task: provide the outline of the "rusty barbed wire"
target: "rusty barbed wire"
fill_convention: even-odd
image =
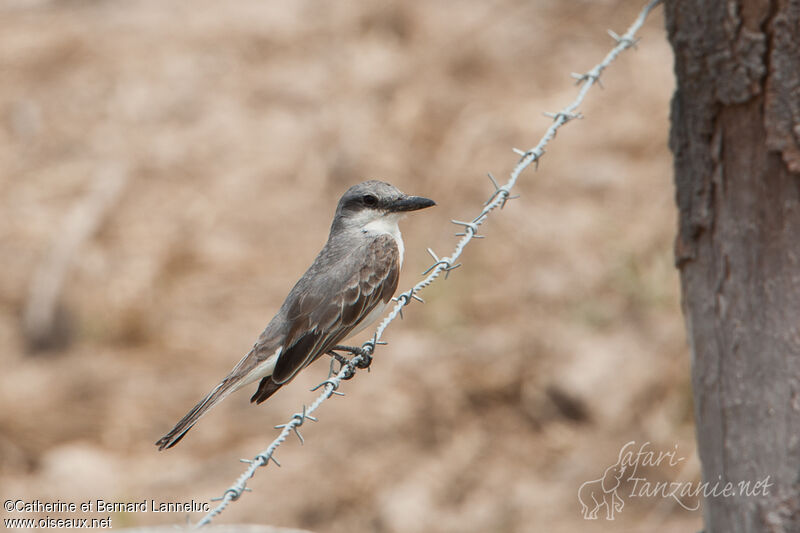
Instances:
[[[577,110],[593,85],[600,84],[601,73],[625,50],[636,47],[639,39],[635,37],[650,12],[663,0],[652,0],[645,6],[623,36],[608,29],[609,34],[617,44],[602,61],[583,74],[572,74],[580,88],[576,97],[572,102],[558,112],[544,114],[554,120],[536,146],[528,150],[512,149],[520,158],[505,184],[500,185],[492,174],[488,174],[494,190],[478,215],[470,221],[451,220],[453,224],[463,227],[462,231],[455,235],[461,237],[450,256],[440,257],[431,249],[426,249],[435,262],[421,274],[425,277],[414,286],[394,298],[395,304],[390,312],[377,327],[372,339],[363,344],[359,353],[354,353],[352,358],[343,361],[339,370],[311,390],[323,390],[312,403],[293,415],[288,422],[275,426],[280,432],[268,447],[252,459],[240,459],[249,465],[243,474],[219,497],[212,500],[220,502],[194,525],[197,529],[208,524],[232,502],[238,500],[243,493],[250,490],[246,485],[258,469],[272,462],[277,466],[281,466],[275,457],[275,451],[293,432],[302,444],[304,440],[298,428],[308,420],[317,421],[311,414],[324,402],[334,395],[345,395],[337,390],[342,381],[354,376],[358,368],[363,368],[375,350],[376,346],[388,344],[382,338],[384,331],[399,315],[402,319],[402,309],[414,300],[423,301],[417,294],[431,284],[444,272],[445,280],[451,271],[462,265],[456,262],[469,242],[476,238],[483,238],[478,232],[479,227],[495,209],[504,207],[507,201],[517,198],[510,192],[524,170],[541,159],[545,152],[544,148],[554,139],[558,129],[574,119],[583,118]]]

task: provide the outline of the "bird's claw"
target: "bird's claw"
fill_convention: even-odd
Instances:
[[[327,352],[341,365],[339,370],[347,369],[341,380],[349,380],[356,374],[352,367],[360,369],[369,369],[373,359],[368,351],[361,347],[351,346],[337,345]],[[354,356],[361,357],[358,361],[351,366],[350,364],[352,360],[346,358],[336,351],[345,351],[349,352]]]
[[[371,364],[373,359],[371,355],[362,349],[358,349],[362,351],[358,355],[362,358],[354,365],[360,369],[366,369],[368,370]]]

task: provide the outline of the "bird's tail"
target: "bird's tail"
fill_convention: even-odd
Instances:
[[[221,401],[238,388],[236,385],[241,385],[240,380],[233,378],[233,373],[224,379],[202,400],[196,405],[165,435],[155,443],[158,447],[160,451],[173,446],[178,443],[201,417],[216,404]]]

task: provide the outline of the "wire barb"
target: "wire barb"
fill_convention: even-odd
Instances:
[[[523,171],[532,165],[536,168],[549,142],[554,139],[559,128],[581,116],[577,111],[593,85],[600,85],[600,75],[624,50],[635,47],[638,41],[636,34],[650,13],[663,0],[650,0],[627,31],[622,36],[609,32],[617,44],[596,66],[584,74],[572,74],[580,88],[575,99],[558,112],[549,114],[554,120],[535,147],[525,151],[514,148],[514,152],[521,157],[511,172],[507,182],[501,186],[493,176],[489,175],[495,189],[478,216],[470,222],[452,221],[453,223],[465,227],[463,233],[457,234],[461,237],[449,257],[439,258],[431,249],[427,250],[436,262],[423,273],[425,277],[409,290],[397,297],[394,306],[377,327],[372,339],[362,344],[363,354],[356,355],[343,364],[338,373],[328,378],[311,390],[320,392],[316,399],[299,413],[295,413],[287,423],[276,426],[282,430],[268,447],[252,460],[241,460],[249,466],[221,497],[213,499],[219,503],[204,516],[194,527],[198,528],[207,525],[233,501],[238,500],[245,491],[249,490],[246,485],[258,469],[268,465],[270,461],[280,466],[273,453],[293,431],[302,442],[304,440],[297,430],[306,420],[317,420],[310,416],[325,401],[335,395],[343,395],[338,389],[342,381],[351,378],[361,365],[367,365],[377,345],[387,344],[381,339],[385,330],[399,315],[412,298],[421,300],[417,294],[436,280],[443,271],[447,275],[462,264],[454,264],[470,241],[483,236],[477,235],[478,227],[494,209],[503,207],[506,201],[513,198],[510,193]]]
[[[635,39],[630,37],[624,36],[620,36],[613,31],[608,28],[607,32],[618,44],[623,45],[626,49],[631,47],[636,48],[639,41],[639,39]]]
[[[591,84],[597,84],[601,89],[605,89],[600,78],[600,73],[592,71],[585,73],[572,73],[571,75],[576,81],[576,85],[580,85],[587,82]]]
[[[543,112],[543,115],[551,118],[555,121],[562,121],[562,124],[575,119],[582,119],[583,115],[579,112],[571,113],[567,113],[560,111],[555,113],[551,112]]]
[[[275,454],[271,453],[268,455],[261,455],[257,456],[261,463],[264,466],[269,463],[270,459],[277,467],[281,467],[281,465],[274,456],[274,455]]]
[[[445,280],[447,279],[451,271],[452,271],[462,266],[462,263],[458,263],[456,264],[448,267],[444,269],[445,271]]]
[[[387,345],[388,343],[387,341],[383,341],[379,340],[377,334],[372,337],[374,338],[369,340],[362,344],[362,349],[364,349],[367,353],[371,355],[374,351],[377,345]]]
[[[449,258],[439,258],[432,249],[428,248],[427,250],[429,254],[434,258],[435,263],[426,269],[422,274],[424,276],[428,275],[431,272],[441,266],[443,271],[445,272],[445,279],[447,279],[451,271],[461,266],[461,263],[453,265]]]
[[[325,386],[330,385],[331,387],[331,391],[335,393],[339,385],[340,384],[338,380],[331,378],[333,379],[327,379],[323,381],[311,389],[309,391],[313,392]],[[337,393],[341,395],[344,395],[344,393]],[[340,372],[344,371],[344,369],[341,371]]]
[[[487,174],[490,180],[494,186],[496,191],[497,190],[501,188],[500,187],[497,181],[494,177],[491,172],[487,173]]]
[[[424,300],[422,298],[415,294],[415,287],[404,293],[399,294],[398,296],[393,298],[393,300],[400,303],[404,306],[408,305],[412,299],[416,300],[424,304]]]
[[[477,234],[478,230],[478,226],[483,220],[478,221],[480,218],[486,216],[482,214],[483,215],[479,215],[478,219],[468,222],[461,221],[455,220],[450,220],[454,224],[464,226],[465,230],[463,233],[456,233],[455,236],[465,236],[469,235],[470,238],[484,238],[484,236]]]

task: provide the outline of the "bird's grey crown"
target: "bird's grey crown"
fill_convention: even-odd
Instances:
[[[342,214],[346,216],[347,212],[354,211],[358,211],[366,208],[371,209],[385,209],[394,202],[404,197],[406,195],[389,183],[376,180],[369,180],[350,187],[343,195],[338,203],[336,215]],[[373,197],[377,202],[373,205],[369,205],[364,201],[368,197]]]

